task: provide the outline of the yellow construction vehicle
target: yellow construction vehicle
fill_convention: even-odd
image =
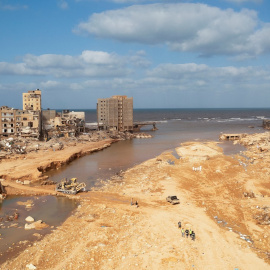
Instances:
[[[56,191],[65,193],[66,194],[76,194],[81,191],[85,191],[86,184],[84,183],[79,183],[77,182],[77,178],[72,178],[68,180],[67,178],[63,178],[60,183],[56,186]]]

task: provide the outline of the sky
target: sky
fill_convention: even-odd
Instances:
[[[125,95],[133,98],[134,108],[270,108],[270,0],[211,0],[207,1],[139,0],[0,0],[0,106],[22,109],[22,93],[39,88],[42,92],[42,109],[96,109],[97,98],[106,98],[115,95]]]

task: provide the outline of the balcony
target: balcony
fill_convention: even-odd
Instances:
[[[13,124],[14,120],[12,119],[3,119],[1,120],[2,122],[11,123],[12,122]]]

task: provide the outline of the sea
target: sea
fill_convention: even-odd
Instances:
[[[64,178],[77,177],[79,182],[85,182],[87,189],[101,186],[103,182],[115,175],[149,159],[154,158],[164,152],[169,151],[176,156],[175,148],[188,141],[219,141],[219,136],[223,133],[258,133],[265,132],[262,125],[264,119],[270,119],[270,108],[256,108],[252,109],[134,109],[133,116],[135,122],[155,122],[158,130],[152,132],[152,125],[147,125],[142,128],[141,132],[151,134],[153,138],[120,141],[101,151],[93,153],[76,160],[69,164],[55,171],[48,172],[49,179],[59,183]],[[42,219],[51,226],[59,226],[76,207],[75,205],[65,198],[60,200],[50,196],[43,197],[14,197],[8,198],[0,204],[0,217],[4,217],[18,210],[21,214],[21,218],[19,222],[19,228],[5,229],[1,229],[2,236],[0,252],[6,258],[16,253],[16,249],[9,249],[10,245],[19,241],[31,240],[33,237],[29,232],[24,230],[23,225],[25,216],[30,215],[37,219]],[[236,145],[229,141],[219,143],[226,155],[233,155],[245,150],[244,146]],[[75,110],[76,111],[84,111],[85,115],[86,125],[90,127],[96,126],[97,122],[96,110],[87,109]],[[35,207],[29,210],[17,205],[18,201],[26,201],[30,199],[34,202]],[[38,232],[45,235],[48,231]]]

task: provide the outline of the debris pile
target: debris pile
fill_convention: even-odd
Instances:
[[[264,119],[263,122],[263,128],[266,129],[270,130],[270,120],[268,119]]]
[[[138,133],[133,135],[135,136],[133,137],[138,138],[152,138],[152,135],[144,133]]]
[[[270,225],[270,211],[269,207],[264,207],[265,208],[262,208],[263,212],[259,214],[254,217],[257,221],[258,224],[263,225]]]
[[[41,141],[36,138],[31,138],[13,137],[7,138],[0,140],[0,159],[10,158],[13,155],[23,155],[34,151],[37,152],[41,150],[44,151],[59,151],[63,149],[68,146],[73,146],[80,142],[96,142],[108,139],[125,140],[129,140],[133,138],[151,138],[152,136],[148,134],[144,133],[138,133],[134,134],[129,132],[109,131],[91,131],[88,133],[82,133],[76,137],[74,136],[67,137],[57,133],[53,134],[49,138],[44,141]]]
[[[255,198],[256,197],[254,193],[255,192],[245,192],[243,193],[244,197],[251,198]]]

